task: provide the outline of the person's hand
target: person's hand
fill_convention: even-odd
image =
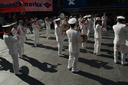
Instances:
[[[17,34],[20,34],[20,30],[19,31],[18,29]]]
[[[18,42],[20,39],[17,35]]]

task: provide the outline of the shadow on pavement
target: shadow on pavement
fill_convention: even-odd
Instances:
[[[41,48],[45,48],[51,50],[58,51],[58,48],[56,47],[47,46],[43,45],[37,45],[37,47]],[[34,47],[34,44],[29,42],[25,42],[25,44],[29,45],[33,47]]]
[[[56,67],[62,64],[55,65],[53,65],[51,64],[46,62],[42,63],[37,60],[33,58],[27,57],[29,56],[24,56],[24,58],[21,58],[24,60],[30,63],[32,66],[36,67],[45,72],[49,72],[53,73],[58,71],[54,68],[58,68]]]
[[[83,71],[78,72],[80,73],[75,73],[77,74],[85,77],[88,78],[98,81],[101,85],[127,85],[127,82],[118,81],[118,82],[113,81],[108,79],[103,78],[99,76],[94,75]]]
[[[4,71],[11,70],[9,71],[13,73],[14,72],[13,69],[12,63],[11,63],[5,59],[1,57],[0,58],[0,70],[6,70]]]
[[[21,66],[23,74],[18,76],[17,74],[17,76],[25,82],[29,84],[30,85],[46,85],[44,84],[38,80],[28,75],[29,73],[29,68],[25,66],[23,66],[22,68]]]
[[[112,69],[114,68],[107,65],[109,63],[105,62],[96,60],[89,60],[79,57],[79,60],[78,61],[82,63],[87,64],[93,67],[98,68],[102,68],[100,67],[107,69]],[[68,59],[69,57],[70,56],[66,55],[62,58],[64,58]]]

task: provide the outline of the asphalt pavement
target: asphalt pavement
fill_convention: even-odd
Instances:
[[[113,61],[113,42],[114,34],[112,30],[108,30],[107,32],[103,32],[102,35],[101,56],[97,56],[93,54],[94,46],[94,39],[93,32],[91,35],[86,44],[87,48],[86,50],[81,48],[80,47],[79,61],[77,67],[80,71],[79,73],[73,73],[67,69],[68,57],[68,41],[65,37],[64,46],[63,54],[64,52],[65,56],[63,57],[59,57],[58,55],[58,51],[57,44],[54,33],[54,30],[51,30],[51,37],[48,41],[46,38],[46,31],[44,30],[40,32],[40,44],[43,44],[36,47],[35,48],[33,44],[34,42],[34,35],[32,34],[27,34],[27,39],[25,45],[24,43],[25,48],[25,52],[26,56],[22,59],[19,58],[19,64],[22,69],[23,75],[19,76],[16,76],[13,72],[12,63],[12,59],[8,52],[8,50],[3,40],[0,39],[0,85],[128,85],[128,66],[123,66],[119,63],[120,64],[115,64]],[[128,63],[128,46],[126,49],[126,60]]]

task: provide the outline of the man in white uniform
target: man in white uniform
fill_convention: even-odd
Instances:
[[[13,25],[12,23],[13,27],[11,31],[13,35],[15,38],[18,37],[19,37],[19,41],[17,43],[17,47],[20,58],[23,58],[24,52],[24,43],[22,41],[20,34],[20,28],[17,32],[17,23],[13,23]],[[18,34],[17,35],[17,33],[18,33]]]
[[[106,31],[107,31],[106,24],[107,26],[107,17],[105,13],[104,14],[102,17],[102,22],[103,30]]]
[[[71,69],[72,67],[72,72],[79,72],[79,70],[77,70],[77,65],[79,54],[79,50],[80,52],[79,47],[79,43],[82,43],[82,39],[78,31],[77,32],[74,28],[77,21],[75,18],[71,18],[68,22],[69,23],[71,27],[70,28],[66,33],[68,37],[69,45],[69,54],[68,67],[66,68]]]
[[[88,22],[87,35],[89,39],[89,36],[92,29],[93,31],[93,22],[91,18],[91,15],[86,16],[88,17]]]
[[[85,16],[81,21],[80,28],[82,34],[87,35],[87,30],[86,26],[85,19],[84,20]],[[82,48],[86,49],[86,44],[85,46],[86,42],[83,42],[82,44]]]
[[[58,44],[58,55],[61,56],[65,56],[62,54],[63,44],[63,34],[62,30],[60,26],[60,18],[59,18],[55,20],[57,27],[55,29],[56,40]]]
[[[19,40],[18,36],[17,38],[14,38],[10,35],[11,31],[11,25],[3,25],[5,26],[1,26],[4,28],[5,32],[3,36],[3,38],[5,42],[5,43],[7,46],[9,50],[9,54],[11,55],[13,61],[13,65],[14,73],[17,75],[21,75],[22,73],[18,71],[22,69],[19,69],[19,62],[18,58],[17,45],[16,44]]]
[[[40,29],[38,24],[37,26],[36,20],[35,18],[33,21],[32,27],[34,32],[35,38],[34,43],[34,45],[36,48],[38,43],[39,45],[39,29]]]
[[[46,28],[46,38],[49,39],[50,37],[51,26],[51,22],[49,21],[48,17],[45,18]]]
[[[82,21],[82,16],[80,14],[80,17],[78,19],[79,24],[79,28],[81,28],[80,25]]]
[[[17,30],[20,30],[21,40],[23,44],[26,40],[25,28],[23,26],[23,21],[21,20],[19,20],[19,24],[17,28]]]
[[[94,48],[94,54],[97,54],[95,55],[100,56],[101,55],[100,51],[101,49],[101,45],[102,35],[101,30],[102,32],[101,19],[102,18],[98,17],[96,18],[96,22],[94,30],[94,41],[95,39]]]
[[[121,64],[123,65],[128,64],[126,61],[125,63],[125,51],[126,45],[125,47],[126,43],[126,33],[128,33],[128,27],[124,24],[121,23],[125,20],[125,17],[122,16],[118,16],[117,19],[117,24],[113,26],[114,34],[115,32],[114,45],[114,62],[117,63],[118,63],[118,52],[120,47],[121,53]]]
[[[94,18],[93,19],[94,24],[93,22],[93,29],[95,26],[97,15],[96,13]]]
[[[12,30],[11,31],[14,37],[17,33],[17,22],[12,24],[13,26]]]

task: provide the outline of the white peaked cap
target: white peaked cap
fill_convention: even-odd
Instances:
[[[71,24],[75,24],[77,22],[76,18],[72,18],[70,19],[69,19],[68,23]]]
[[[118,15],[117,20],[120,19],[124,19],[126,18],[122,16],[119,16]]]
[[[16,25],[18,23],[16,22],[15,22],[10,25]]]
[[[96,21],[101,21],[101,19],[102,18],[98,17],[97,16]]]
[[[33,22],[37,20],[35,19],[32,20]]]
[[[83,18],[87,18],[87,15],[83,17]]]
[[[11,27],[13,25],[9,24],[11,25],[4,25],[1,27],[6,28]]]
[[[24,21],[20,20],[19,19],[19,23]]]
[[[60,21],[60,18],[54,20],[55,22]]]
[[[87,15],[87,17],[91,17],[91,15]]]

